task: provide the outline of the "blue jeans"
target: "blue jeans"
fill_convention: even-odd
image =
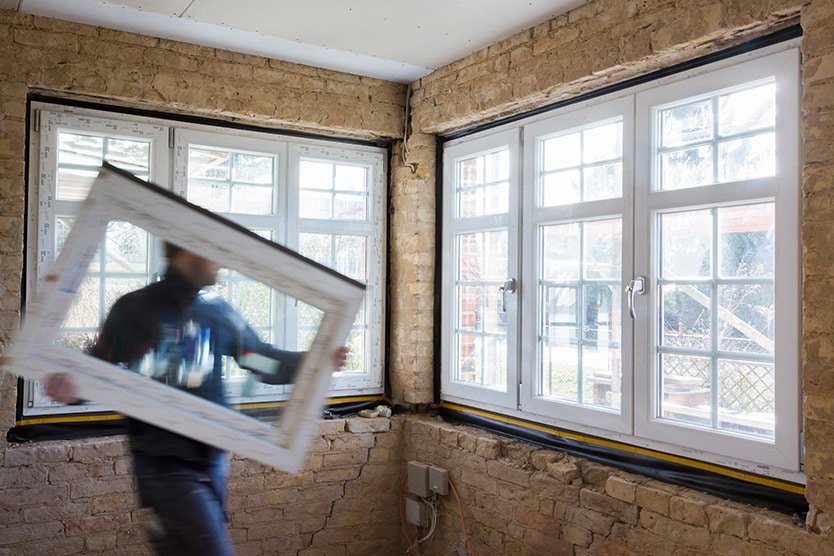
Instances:
[[[206,464],[194,464],[175,459],[155,457],[134,453],[134,466],[141,505],[152,509],[154,514],[144,527],[153,549],[160,555],[184,555],[229,556],[234,555],[234,549],[226,524],[226,514],[228,463],[223,453],[219,453]]]

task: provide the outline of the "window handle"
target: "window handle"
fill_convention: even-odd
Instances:
[[[501,303],[500,310],[502,313],[506,313],[507,297],[507,293],[513,293],[516,291],[517,283],[515,278],[510,278],[502,285],[498,288],[501,293]]]
[[[637,276],[629,282],[625,289],[625,293],[627,294],[627,299],[629,312],[632,319],[636,319],[635,307],[634,306],[634,299],[635,295],[644,295],[646,292],[645,285],[646,287],[646,279],[642,276]]]

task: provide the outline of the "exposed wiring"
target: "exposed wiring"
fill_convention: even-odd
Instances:
[[[410,545],[406,551],[406,556],[408,556],[412,549],[416,549],[420,544],[428,540],[432,536],[435,531],[437,523],[438,513],[436,502],[436,494],[435,492],[431,498],[421,497],[422,501],[431,507],[432,513],[431,522],[429,531],[424,537],[417,539]]]
[[[407,87],[405,106],[403,141],[401,152],[401,157],[403,165],[408,167],[411,170],[412,174],[416,173],[417,164],[407,162],[408,154],[408,134],[410,119],[411,83],[409,83]]]
[[[406,474],[403,480],[401,487],[400,494],[400,513],[402,530],[405,537],[409,545],[409,550],[413,543],[407,529],[406,523],[405,508],[405,489],[407,482],[408,478]]]
[[[420,497],[422,501],[429,505],[432,513],[430,527],[426,535],[421,538],[418,533],[412,541],[412,539],[407,527],[407,522],[405,512],[405,491],[408,478],[405,476],[402,482],[400,492],[400,513],[402,530],[408,545],[406,552],[406,556],[410,555],[412,551],[419,555],[418,547],[422,543],[427,541],[436,531],[439,511],[437,505],[437,494],[434,492],[431,498]],[[462,504],[456,488],[450,477],[449,484],[458,506],[461,525],[465,540],[467,549],[471,556],[477,556],[468,534],[464,517]]]
[[[456,488],[453,482],[450,477],[449,482],[453,494],[456,500],[458,505],[461,524],[466,544],[469,551],[472,556],[476,554],[469,538],[464,518],[462,504]]]

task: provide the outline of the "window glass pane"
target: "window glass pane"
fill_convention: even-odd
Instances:
[[[709,99],[666,109],[660,111],[661,131],[661,146],[666,147],[672,147],[702,141],[711,140],[713,136],[713,120],[712,101]]]
[[[213,212],[247,214],[270,214],[274,212],[273,200],[276,183],[275,171],[276,157],[272,155],[239,152],[218,148],[204,148],[190,147],[189,151],[187,195],[188,200]]]
[[[584,200],[589,201],[621,197],[622,195],[622,175],[623,171],[621,162],[615,162],[615,163],[591,166],[584,169]]]
[[[305,160],[300,160],[299,173],[300,187],[303,189],[316,189],[333,190],[334,169],[332,164]]]
[[[348,334],[347,345],[350,350],[346,363],[341,372],[344,373],[366,373],[365,355],[367,350],[365,349],[366,343],[366,333],[364,329],[355,329]]]
[[[103,158],[104,141],[103,137],[66,132],[58,132],[58,139],[59,146],[58,159],[58,165],[66,165],[100,166]]]
[[[336,242],[334,268],[339,272],[357,280],[362,281],[366,280],[366,238],[362,236],[339,235],[334,238]]]
[[[334,211],[334,218],[348,220],[362,220],[366,219],[366,208],[367,196],[363,194],[340,194],[335,194]]]
[[[775,175],[775,133],[768,133],[760,135],[718,143],[718,165],[720,181],[727,182],[771,176]]]
[[[579,353],[577,342],[579,336],[577,315],[577,287],[544,286],[541,292],[542,306],[541,311],[542,317],[540,350],[541,356],[542,396],[554,397],[574,402],[578,401]]]
[[[137,176],[142,179],[148,179],[150,164],[150,141],[125,139],[90,135],[60,131],[58,135],[59,150],[56,186],[58,200],[83,200],[87,195],[94,179],[98,174],[98,168],[104,160]]]
[[[661,248],[662,276],[666,279],[707,277],[711,275],[712,251],[712,218],[710,210],[699,210],[665,214],[661,215]]]
[[[721,276],[740,277],[766,277],[773,276],[774,266],[774,246],[775,224],[774,203],[748,205],[718,208],[718,222],[720,237],[720,272]]]
[[[505,181],[509,180],[509,150],[505,149],[497,152],[486,155],[484,164],[485,168],[485,182],[490,183],[500,181]]]
[[[61,327],[68,328],[91,328],[95,329],[99,325],[100,319],[100,280],[96,277],[87,276],[82,282],[76,296],[64,321]]]
[[[331,266],[331,236],[324,234],[299,233],[299,252],[303,255],[323,265],[327,266]]]
[[[584,222],[584,277],[588,279],[596,279],[619,280],[622,272],[621,254],[622,244],[621,219]]]
[[[454,380],[477,384],[485,387],[506,389],[507,367],[506,341],[507,327],[506,314],[502,307],[499,287],[507,277],[507,230],[497,230],[457,235],[456,239],[458,260],[457,281],[455,292],[456,328],[455,332],[456,360]]]
[[[272,306],[271,289],[264,284],[241,276],[236,282],[233,289],[232,303],[249,324],[256,327],[270,327],[272,323]]]
[[[484,214],[499,214],[508,212],[509,188],[507,181],[496,185],[491,185],[487,186],[483,189],[484,193]]]
[[[216,212],[226,213],[230,211],[230,185],[223,182],[189,180],[187,197],[188,201],[211,211]]]
[[[273,186],[263,186],[235,184],[232,188],[231,212],[245,214],[271,214],[273,211]]]
[[[480,187],[463,191],[458,194],[459,203],[458,208],[460,217],[465,218],[477,216],[484,214],[484,189]]]
[[[621,371],[622,367],[620,341],[622,330],[620,286],[622,235],[620,219],[541,226],[543,260],[540,266],[539,289],[541,308],[539,359],[540,367],[541,395],[590,406],[619,409],[621,389]]]
[[[264,156],[251,154],[235,153],[233,156],[233,162],[232,181],[256,184],[271,184],[274,182],[273,169],[274,157],[270,156]]]
[[[601,125],[593,125],[576,132],[539,141],[542,168],[538,178],[537,201],[540,206],[554,206],[619,197],[622,196],[622,170],[623,130],[622,120]]]
[[[719,428],[724,430],[773,438],[775,433],[775,391],[774,366],[768,363],[727,360],[718,360],[719,401],[718,410]]]
[[[587,164],[607,160],[621,158],[622,154],[622,122],[615,122],[583,130],[583,163]]]
[[[335,169],[335,188],[338,190],[358,192],[368,192],[367,179],[367,169],[363,167],[342,165],[337,165]]]
[[[714,182],[713,172],[712,151],[712,146],[701,146],[695,148],[663,153],[660,157],[661,186],[663,190],[671,190],[708,185]]]
[[[684,285],[666,284],[661,287],[662,307],[662,331],[661,344],[668,347],[677,348],[710,350],[712,345],[711,336],[711,287],[701,285]]]
[[[719,115],[718,122],[720,135],[725,136],[768,128],[775,126],[775,98],[776,88],[774,83],[753,88],[724,95],[718,97],[718,107]]]
[[[774,355],[774,319],[775,309],[772,283],[751,283],[739,285],[718,285],[719,319],[719,349],[724,351],[767,354]]]
[[[189,181],[192,179],[212,179],[228,181],[230,176],[230,153],[224,150],[189,147],[188,173]]]
[[[543,151],[543,171],[549,171],[572,167],[578,167],[581,163],[581,145],[580,132],[575,132],[569,134],[551,138],[541,141],[541,147]]]
[[[105,246],[105,270],[109,273],[133,273],[146,274],[148,270],[148,235],[146,231],[132,224],[125,222],[111,221],[107,226]]]
[[[459,218],[468,218],[494,214],[506,213],[508,209],[509,197],[509,150],[505,149],[463,160],[457,162],[457,177],[456,210]]]
[[[555,281],[571,281],[580,279],[580,224],[576,223],[541,226],[543,279]]]
[[[580,201],[581,170],[577,169],[561,171],[545,174],[542,178],[542,206],[555,206],[575,203]]]
[[[150,142],[144,141],[126,140],[110,138],[106,141],[106,148],[105,159],[112,164],[129,172],[134,174],[146,172],[148,171],[150,156]]]
[[[621,327],[621,319],[619,285],[593,285],[583,286],[583,322],[582,373],[583,383],[581,402],[586,405],[619,408],[620,400],[620,375],[622,366],[620,345]]]
[[[322,219],[332,219],[332,202],[333,198],[331,193],[325,192],[306,190],[302,189],[300,192],[300,202],[299,206],[301,218]]]
[[[686,423],[709,426],[711,422],[711,364],[709,358],[669,354],[660,354],[662,399],[661,406],[661,417]]]

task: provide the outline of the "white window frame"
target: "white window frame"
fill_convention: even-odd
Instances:
[[[648,438],[675,443],[685,434],[688,447],[754,461],[786,469],[798,469],[800,460],[798,433],[800,429],[799,380],[799,310],[800,306],[799,281],[800,268],[799,251],[799,109],[798,94],[799,52],[792,50],[771,55],[665,85],[637,94],[636,104],[638,127],[636,150],[638,154],[636,205],[637,239],[635,275],[648,276],[649,294],[637,297],[635,303],[638,314],[649,318],[648,326],[638,327],[635,337],[637,348],[635,414],[635,434]],[[657,352],[654,340],[659,321],[658,295],[651,287],[658,273],[659,252],[657,222],[659,214],[670,211],[744,204],[775,200],[775,308],[776,312],[775,389],[775,437],[773,443],[726,431],[710,430],[658,418]],[[771,177],[667,191],[658,190],[657,166],[652,155],[656,150],[655,114],[658,108],[670,102],[691,98],[767,78],[775,75],[776,87],[776,174]]]
[[[548,224],[585,222],[618,217],[622,219],[622,264],[620,282],[625,285],[631,277],[632,258],[633,166],[633,142],[624,139],[633,136],[633,98],[629,96],[577,108],[571,107],[556,112],[555,116],[524,127],[524,166],[525,186],[523,190],[523,246],[533,246],[524,258],[522,278],[522,307],[530,309],[523,312],[521,333],[522,353],[527,354],[521,361],[522,377],[520,409],[536,414],[549,416],[566,424],[570,422],[599,427],[623,433],[631,431],[632,369],[632,341],[633,319],[629,318],[626,297],[619,297],[622,318],[621,357],[622,364],[621,383],[621,402],[619,411],[539,397],[538,349],[539,319],[539,289],[537,285],[539,273],[539,227]],[[591,201],[548,207],[539,207],[536,199],[538,190],[537,170],[540,166],[540,153],[539,142],[546,137],[621,117],[623,131],[622,174],[623,195],[618,198]]]
[[[519,163],[520,143],[519,130],[513,129],[467,141],[450,142],[444,151],[444,170],[443,211],[445,215],[455,215],[457,206],[457,163],[461,160],[496,151],[506,147],[509,151],[509,162],[508,213],[462,219],[449,218],[444,221],[443,232],[443,243],[444,247],[442,268],[450,270],[443,272],[441,327],[441,387],[443,392],[452,397],[462,399],[477,399],[503,408],[516,408],[518,404],[519,353],[517,335],[507,334],[507,390],[503,391],[453,380],[456,352],[452,340],[457,321],[457,310],[451,303],[455,298],[455,283],[457,272],[457,247],[456,236],[463,233],[487,231],[506,228],[508,235],[508,279],[519,279],[519,228],[517,219],[510,216],[518,213],[518,192],[520,180]],[[508,331],[518,326],[518,286],[516,292],[505,294]]]
[[[55,216],[77,216],[83,202],[57,199],[58,143],[58,134],[64,130],[99,136],[116,136],[128,139],[147,139],[151,141],[150,180],[166,188],[170,188],[168,170],[170,163],[170,151],[168,147],[169,128],[158,124],[111,119],[106,113],[78,113],[53,105],[36,105],[38,112],[37,122],[39,129],[33,130],[33,148],[30,156],[35,163],[30,165],[30,193],[28,201],[27,236],[36,244],[28,244],[26,250],[27,264],[26,281],[28,294],[26,304],[30,304],[36,292],[42,287],[43,279],[55,256]],[[54,402],[45,395],[40,385],[28,380],[24,381],[22,415],[27,416],[55,413],[70,414],[108,410],[94,403],[84,406],[68,406]],[[149,254],[148,280],[158,271],[161,258],[158,245],[151,241],[148,246]]]
[[[369,168],[369,223],[361,229],[374,239],[368,245],[368,254],[386,252],[387,152],[381,147],[239,129],[122,113],[117,110],[97,109],[64,105],[58,102],[36,101],[31,104],[32,126],[30,135],[28,204],[26,260],[27,307],[38,292],[38,276],[44,274],[50,264],[42,246],[54,245],[48,218],[56,209],[65,209],[60,201],[55,201],[55,177],[57,161],[57,129],[114,135],[152,137],[151,181],[184,196],[187,177],[187,144],[194,143],[232,149],[274,153],[278,155],[275,215],[251,215],[221,214],[243,226],[272,229],[279,234],[273,238],[293,249],[297,247],[297,227],[292,218],[297,218],[298,186],[297,173],[290,168],[290,149],[312,149],[322,157],[333,156],[329,161],[362,164]],[[370,310],[367,315],[367,373],[333,373],[330,396],[378,395],[383,392],[384,361],[385,259],[375,260],[368,255],[368,290]],[[29,418],[108,411],[108,408],[86,404],[82,406],[68,406],[51,402],[32,381],[25,380],[23,387],[22,417]],[[229,403],[279,402],[290,397],[289,388],[282,395],[277,388],[255,383],[249,396],[242,398],[229,391]],[[161,242],[154,242],[149,248],[150,277],[161,273],[165,267]],[[351,234],[355,223],[343,222]],[[80,207],[81,201],[62,203],[69,205]]]
[[[457,403],[645,448],[803,484],[806,476],[801,472],[799,360],[800,323],[799,196],[799,97],[798,40],[776,44],[522,120],[447,142],[444,149],[442,302],[441,313],[441,400]],[[547,122],[590,109],[590,122],[605,119],[593,116],[593,108],[620,101],[631,104],[632,138],[624,137],[623,166],[629,165],[627,151],[632,150],[632,176],[624,171],[623,204],[632,203],[633,217],[628,218],[629,208],[624,206],[623,286],[634,276],[651,276],[649,212],[664,208],[651,205],[661,192],[670,206],[713,206],[776,199],[776,258],[778,327],[776,365],[786,371],[777,371],[777,429],[774,443],[768,444],[732,433],[714,432],[650,419],[657,408],[649,406],[653,384],[649,367],[651,335],[646,321],[632,323],[632,376],[630,386],[626,377],[626,324],[623,333],[623,397],[621,422],[594,418],[602,412],[565,403],[532,404],[534,362],[521,355],[518,407],[485,395],[478,390],[463,391],[449,387],[450,335],[449,280],[454,271],[451,242],[452,207],[448,201],[451,180],[450,161],[455,150],[501,133],[523,131],[523,211],[514,216],[523,223],[524,236],[519,245],[522,268],[520,309],[522,322],[520,354],[530,353],[535,342],[534,267],[530,259],[535,216],[529,205],[534,202],[534,137],[547,132]],[[698,188],[653,192],[648,189],[651,178],[649,161],[650,145],[647,102],[653,91],[676,84],[680,95],[673,100],[684,100],[698,95],[697,83],[702,93],[724,89],[721,80],[713,80],[713,74],[734,79],[733,86],[759,79],[765,75],[776,75],[780,109],[777,114],[777,177],[751,180],[745,184],[720,184]],[[648,295],[635,297],[638,320],[649,314],[649,299],[653,294],[650,279]],[[566,215],[566,221],[588,216],[582,209]],[[628,252],[633,254],[633,267],[626,263]],[[630,243],[627,238],[629,220],[633,228]],[[632,403],[628,407],[626,388],[631,390]],[[629,117],[626,110],[624,133]]]
[[[365,317],[366,326],[365,347],[367,373],[335,372],[332,380],[346,393],[361,393],[370,388],[382,388],[383,348],[386,339],[384,327],[385,309],[384,277],[387,257],[385,242],[385,209],[386,205],[385,184],[385,163],[383,158],[375,155],[373,151],[356,148],[349,149],[330,145],[292,143],[289,148],[289,183],[294,185],[288,191],[288,217],[287,246],[298,251],[300,233],[312,233],[361,236],[366,237],[366,294]],[[369,186],[366,220],[319,219],[303,218],[299,216],[300,179],[299,172],[301,159],[364,167],[368,173],[367,182]]]

